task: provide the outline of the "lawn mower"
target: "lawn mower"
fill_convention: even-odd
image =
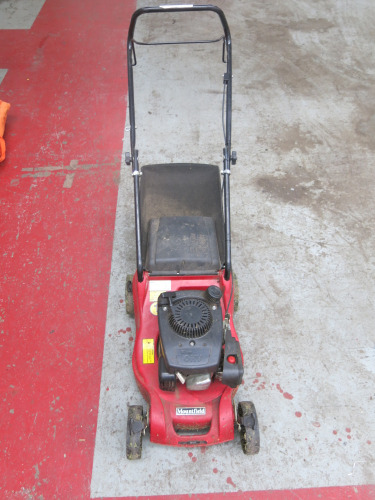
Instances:
[[[231,262],[230,197],[230,169],[237,159],[236,152],[231,150],[232,47],[228,24],[222,9],[212,5],[166,5],[137,9],[132,16],[128,33],[127,54],[130,133],[130,152],[125,155],[126,164],[131,165],[134,185],[136,255],[137,270],[126,282],[126,304],[128,313],[134,313],[136,331],[132,363],[137,384],[148,405],[146,412],[141,405],[129,405],[126,436],[126,456],[131,460],[141,458],[143,436],[148,429],[151,442],[166,445],[186,447],[207,446],[234,440],[235,427],[239,430],[243,452],[249,455],[258,453],[260,442],[257,414],[253,402],[245,401],[235,404],[234,397],[243,379],[243,356],[233,322],[236,288]],[[222,172],[217,165],[189,163],[171,163],[146,165],[140,168],[136,137],[133,70],[136,64],[134,32],[137,20],[142,15],[162,14],[168,12],[213,12],[219,16],[224,34],[219,39],[199,41],[193,43],[223,42],[222,60],[226,67],[224,75],[223,115],[224,143]],[[167,42],[145,43],[141,45],[159,45]],[[170,43],[192,43],[183,41]]]

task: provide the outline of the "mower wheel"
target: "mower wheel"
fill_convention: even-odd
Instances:
[[[145,427],[145,419],[143,415],[143,407],[139,405],[133,405],[128,408],[127,430],[126,435],[126,453],[127,459],[132,460],[136,460],[141,458],[142,450],[142,437]]]
[[[247,455],[253,455],[259,453],[260,445],[260,439],[258,419],[255,407],[253,403],[249,401],[245,401],[238,404],[237,419],[240,434],[242,450]]]
[[[125,296],[126,312],[129,316],[134,317],[134,303],[132,287],[132,282],[133,276],[131,275],[127,275],[126,280],[125,292]]]
[[[234,309],[234,313],[238,311],[239,303],[239,288],[237,275],[232,271],[233,287],[233,293]]]

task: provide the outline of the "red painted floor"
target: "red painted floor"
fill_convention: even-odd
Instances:
[[[0,67],[9,69],[0,87],[0,98],[12,104],[6,127],[7,159],[0,165],[1,221],[0,369],[1,413],[0,436],[1,465],[0,497],[5,499],[89,499],[97,416],[114,224],[125,118],[127,84],[125,68],[125,43],[130,16],[136,1],[106,0],[57,1],[47,0],[31,30],[0,30]],[[227,494],[225,498],[241,499],[320,498],[375,498],[373,486]],[[194,497],[212,500],[225,496],[216,494]]]
[[[1,426],[1,467],[0,494],[1,498],[89,498],[96,424],[113,234],[126,105],[125,43],[129,18],[135,3],[120,0],[65,2],[47,0],[31,30],[0,31],[1,67],[9,69],[0,89],[0,98],[12,104],[6,126],[7,160],[0,165],[1,215]]]

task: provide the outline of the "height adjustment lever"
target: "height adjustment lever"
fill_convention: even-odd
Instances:
[[[235,165],[237,161],[237,153],[236,151],[232,151],[231,158],[232,165]]]
[[[128,152],[126,152],[125,155],[125,161],[126,165],[130,165],[132,161],[131,154]]]

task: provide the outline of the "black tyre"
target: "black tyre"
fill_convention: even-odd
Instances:
[[[142,436],[145,426],[145,420],[143,414],[143,407],[138,405],[129,406],[128,413],[127,425],[126,440],[126,453],[127,459],[132,460],[136,460],[141,458],[142,452]]]
[[[255,407],[253,403],[248,401],[238,403],[237,422],[239,425],[239,429],[241,441],[241,447],[245,455],[253,455],[259,453],[260,447],[260,439],[258,419]]]
[[[132,286],[132,282],[133,276],[131,275],[127,275],[126,280],[125,292],[125,296],[126,312],[129,316],[134,317],[134,304]]]

